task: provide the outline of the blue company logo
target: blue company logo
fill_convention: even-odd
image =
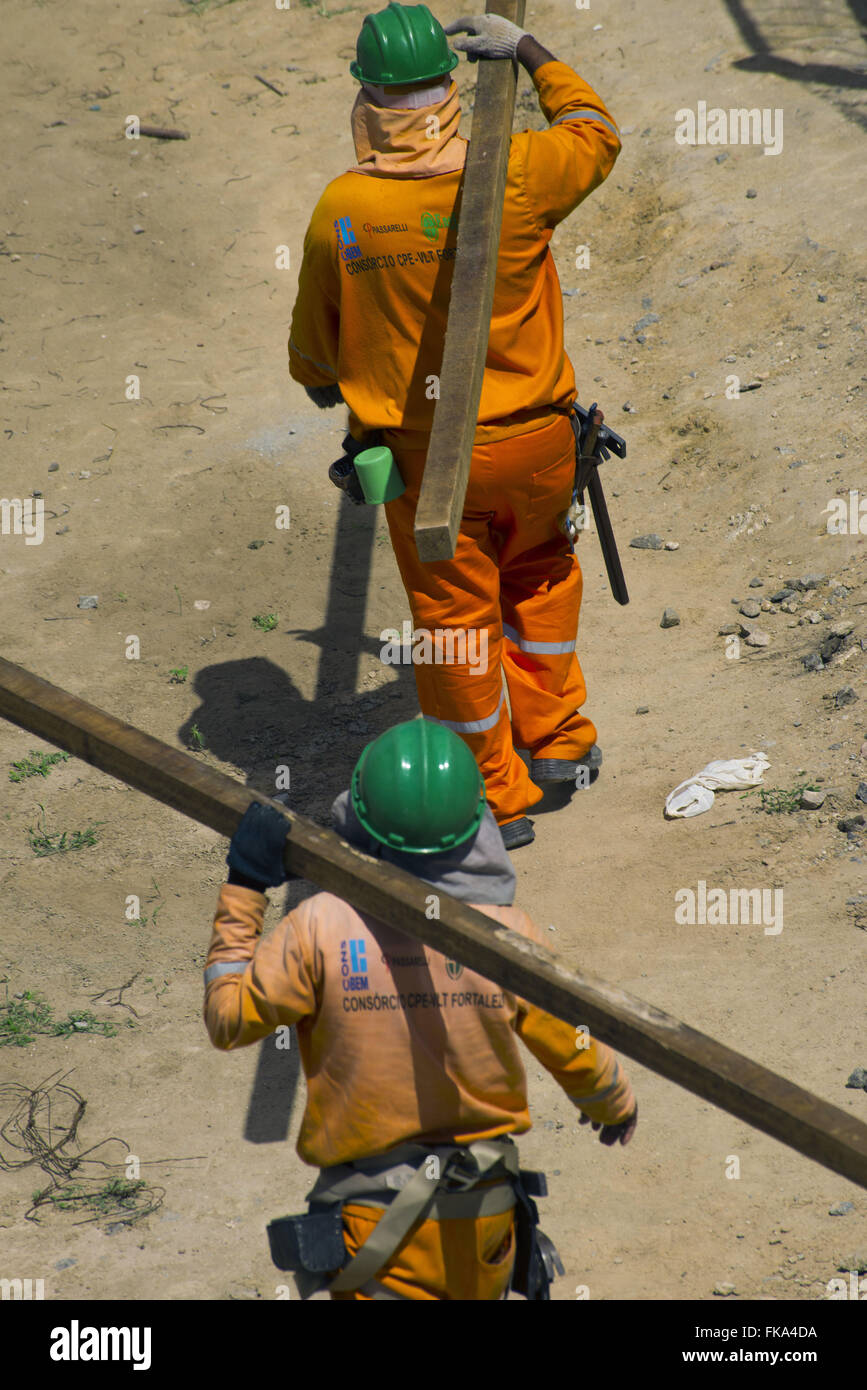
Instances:
[[[366,943],[364,939],[351,939],[347,941],[342,941],[340,950],[342,983],[344,991],[356,991],[369,989],[366,954]]]
[[[339,254],[342,260],[349,261],[361,257],[362,253],[351,225],[351,218],[347,216],[335,220],[334,225],[336,231]]]

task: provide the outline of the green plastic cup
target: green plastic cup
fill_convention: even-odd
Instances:
[[[391,501],[400,496],[405,490],[405,485],[394,459],[392,452],[388,447],[380,446],[363,450],[355,456],[353,461],[367,503],[374,505]]]

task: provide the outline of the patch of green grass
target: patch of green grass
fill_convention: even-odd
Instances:
[[[761,810],[768,814],[787,814],[797,812],[800,808],[801,794],[806,790],[817,791],[818,787],[811,783],[803,782],[790,789],[776,788],[751,788],[742,795],[741,800],[757,791],[759,795],[761,806]]]
[[[0,1004],[0,1045],[26,1046],[32,1043],[36,1034],[52,1036],[69,1036],[78,1032],[86,1032],[108,1037],[117,1035],[114,1024],[101,1022],[89,1011],[69,1011],[65,1020],[54,1020],[52,1007],[35,991],[25,990],[20,999],[8,999],[8,989],[5,1003]]]
[[[65,853],[98,844],[98,830],[106,822],[95,822],[83,830],[56,832],[49,832],[46,827],[44,807],[39,803],[41,816],[37,827],[28,826],[28,836],[31,849],[39,857],[45,857],[52,854]]]
[[[38,775],[43,777],[47,777],[52,766],[59,762],[68,761],[69,755],[66,751],[59,751],[52,753],[47,753],[40,750],[31,750],[29,757],[11,764],[9,772],[9,780],[13,782],[20,782],[29,777]]]
[[[206,746],[205,739],[195,722],[191,727],[190,734],[190,743],[193,748],[197,750],[203,750]]]
[[[124,1177],[116,1177],[105,1180],[76,1180],[33,1191],[31,1211],[46,1205],[54,1210],[67,1211],[72,1210],[88,1213],[84,1220],[98,1220],[108,1218],[131,1225],[144,1216],[158,1209],[162,1202],[161,1192],[150,1188],[144,1179],[128,1179]]]
[[[182,667],[171,668],[169,673],[170,683],[177,684],[184,683],[187,679],[189,669],[187,665]]]
[[[278,616],[272,612],[268,614],[260,614],[253,617],[252,620],[253,625],[257,626],[261,631],[266,632],[272,631],[277,625],[278,621]]]

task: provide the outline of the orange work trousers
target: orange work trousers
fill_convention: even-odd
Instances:
[[[425,1220],[412,1230],[376,1278],[355,1291],[331,1294],[333,1300],[371,1301],[381,1298],[401,1298],[413,1300],[471,1300],[492,1301],[502,1298],[510,1282],[515,1254],[514,1209],[503,1213],[472,1219]],[[381,1213],[365,1206],[348,1204],[343,1207],[344,1240],[349,1256],[353,1256],[380,1218]]]
[[[542,428],[475,447],[454,559],[425,564],[418,558],[413,527],[427,451],[401,448],[399,435],[383,434],[407,487],[403,494],[385,506],[391,539],[417,631],[466,633],[466,645],[433,643],[431,651],[451,659],[413,663],[422,715],[447,725],[468,742],[483,775],[490,807],[500,825],[520,817],[544,796],[515,750],[526,749],[531,756],[577,760],[590,750],[597,736],[593,723],[579,712],[587,691],[575,650],[582,585],[581,569],[567,538],[558,530],[557,517],[569,507],[575,475],[575,443],[569,416],[556,412]],[[503,674],[508,690],[511,718],[503,691]]]

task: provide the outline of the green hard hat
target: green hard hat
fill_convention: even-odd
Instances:
[[[475,760],[467,745],[447,727],[428,720],[417,720],[399,723],[366,746],[353,772],[351,787],[352,806],[359,821],[377,841],[395,850],[415,854],[436,854],[460,845],[476,832],[483,816],[485,801],[484,783]]]
[[[458,63],[458,56],[450,50],[444,30],[425,4],[405,5],[391,2],[386,8],[376,13],[366,15],[357,41],[357,60],[350,64],[350,72],[358,80],[380,86],[400,85],[433,80],[451,71]]]

